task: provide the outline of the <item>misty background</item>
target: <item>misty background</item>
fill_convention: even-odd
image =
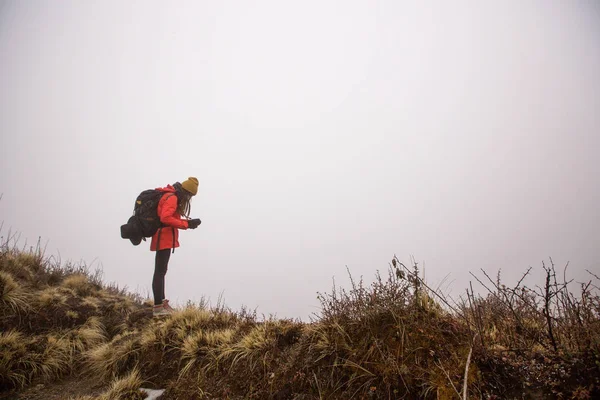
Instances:
[[[180,232],[180,246],[171,258],[166,279],[166,296],[179,304],[206,296],[215,302],[221,292],[230,308],[257,307],[259,313],[304,318],[319,310],[316,291],[329,291],[333,279],[347,287],[346,265],[354,276],[371,283],[377,270],[385,272],[394,253],[407,264],[414,255],[432,286],[440,285],[455,298],[464,292],[472,273],[483,268],[513,284],[529,265],[534,267],[531,284],[540,283],[541,262],[551,256],[560,269],[570,260],[570,275],[580,281],[590,277],[585,270],[600,272],[600,235],[600,3],[592,1],[467,1],[443,2],[375,1],[226,1],[212,2],[112,1],[0,1],[0,219],[4,238],[9,230],[21,232],[21,244],[35,245],[39,236],[47,254],[104,268],[104,279],[149,296],[155,259],[147,241],[136,248],[119,236],[119,228],[131,214],[135,197],[144,189],[164,186],[196,175],[201,183],[190,214],[203,220],[198,230]]]

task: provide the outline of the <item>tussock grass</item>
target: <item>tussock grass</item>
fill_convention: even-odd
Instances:
[[[58,287],[49,287],[39,292],[38,296],[34,299],[35,303],[34,304],[41,308],[51,309],[55,309],[60,307],[65,306],[68,298],[69,292],[65,293],[65,289]]]
[[[105,328],[101,321],[99,317],[94,316],[89,318],[84,325],[77,329],[76,333],[76,337],[79,343],[82,343],[78,348],[80,352],[88,348],[90,348],[105,342],[107,339]]]
[[[0,304],[2,305],[2,309],[15,313],[25,310],[28,306],[26,294],[19,283],[15,280],[11,274],[3,271],[0,274]]]
[[[220,352],[219,350],[230,344],[234,339],[236,332],[234,329],[225,329],[221,330],[204,332],[202,329],[188,335],[184,340],[181,347],[181,360],[184,364],[179,373],[180,377],[185,375],[195,366],[200,366],[204,360],[206,365],[209,365]]]
[[[25,386],[35,380],[49,382],[70,374],[82,372],[87,352],[111,340],[111,332],[106,328],[128,330],[130,323],[128,317],[135,310],[143,311],[143,306],[133,297],[125,297],[115,293],[115,287],[105,291],[98,283],[98,273],[89,273],[88,267],[69,264],[61,266],[54,260],[45,258],[39,253],[25,252],[0,243],[0,344],[0,391]]]
[[[102,400],[142,400],[146,396],[139,390],[142,383],[139,371],[135,368],[125,376],[114,380],[111,384],[110,388],[107,393],[102,396]]]
[[[102,299],[98,297],[94,296],[87,296],[82,298],[82,304],[89,307],[93,308],[95,312],[96,311],[99,310],[102,304]]]
[[[85,365],[90,373],[104,380],[124,372],[138,361],[140,352],[139,337],[135,332],[130,332],[114,337],[110,342],[104,343],[90,349],[85,355]]]
[[[83,351],[97,345],[105,340],[100,324],[96,320],[92,320],[76,330],[52,333],[45,335],[27,336],[20,332],[15,330],[0,333],[0,387],[23,387],[34,378],[38,378],[44,381],[51,381],[72,372],[81,357]]]
[[[35,380],[50,382],[71,374],[90,374],[108,386],[106,393],[90,399],[140,398],[139,387],[142,377],[153,385],[167,388],[167,398],[392,399],[401,398],[443,399],[514,398],[526,393],[533,397],[592,398],[600,394],[600,302],[597,276],[576,289],[577,294],[570,290],[571,282],[560,279],[553,266],[542,265],[547,274],[545,282],[530,288],[520,281],[514,286],[505,286],[498,275],[493,279],[484,271],[473,279],[479,293],[470,287],[463,296],[453,300],[426,285],[415,262],[409,269],[395,257],[384,275],[378,273],[370,286],[352,278],[349,289],[335,287],[318,295],[322,307],[311,322],[262,318],[247,310],[231,311],[220,302],[213,308],[204,301],[159,319],[152,318],[152,305],[112,284],[103,286],[98,272],[90,273],[88,266],[69,264],[63,266],[36,253],[24,253],[0,245],[0,326],[5,327],[0,334],[0,390],[26,386]]]
[[[47,338],[44,351],[41,356],[40,371],[35,375],[39,375],[46,381],[58,378],[70,371],[75,356],[73,343],[66,334],[49,334]]]
[[[34,270],[37,270],[38,262],[39,261],[38,257],[25,253],[17,257],[9,256],[2,257],[2,262],[0,262],[0,271],[8,273],[21,281],[28,282],[32,282],[34,275]]]
[[[36,363],[28,357],[27,348],[26,344],[27,340],[20,332],[13,330],[5,332],[0,332],[0,387],[22,387],[27,383],[32,369],[37,369]]]
[[[81,273],[77,273],[66,277],[65,278],[62,283],[63,287],[73,290],[78,296],[89,296],[93,294],[97,289],[90,282],[87,275]]]
[[[227,361],[233,367],[239,362],[245,360],[250,372],[254,371],[258,363],[265,354],[266,350],[272,347],[275,342],[275,338],[272,334],[267,323],[253,327],[246,335],[242,336],[240,340],[230,344],[230,345],[221,349],[217,358],[220,361]]]
[[[109,387],[105,392],[98,396],[81,396],[74,398],[69,399],[71,400],[143,400],[146,396],[140,389],[142,382],[139,370],[135,368],[123,377],[118,377],[114,378]]]

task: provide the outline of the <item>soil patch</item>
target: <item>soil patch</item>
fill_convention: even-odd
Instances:
[[[48,383],[35,383],[28,387],[17,393],[17,391],[13,391],[5,393],[0,393],[0,400],[63,400],[73,398],[80,396],[89,395],[96,396],[104,392],[104,386],[98,384],[98,379],[92,378],[86,378],[71,376],[60,381]]]

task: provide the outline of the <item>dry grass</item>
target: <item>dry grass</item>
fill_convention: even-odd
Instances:
[[[34,270],[37,270],[37,266],[39,266],[39,259],[35,256],[27,253],[23,253],[17,257],[3,257],[2,262],[0,262],[0,271],[8,273],[17,278],[18,280],[26,282],[32,282],[34,275]]]
[[[108,391],[101,396],[101,400],[141,400],[146,396],[139,390],[142,383],[139,371],[135,368],[124,377],[113,380]]]
[[[7,308],[10,312],[17,313],[25,310],[28,306],[26,294],[19,283],[15,280],[11,274],[2,271],[0,274],[0,304],[2,305],[2,309],[6,310]]]
[[[233,367],[239,362],[245,360],[250,372],[253,372],[259,362],[265,354],[267,349],[271,348],[275,344],[275,339],[268,328],[268,322],[254,327],[250,332],[243,336],[237,341],[221,349],[217,358],[221,362],[225,361]]]
[[[87,320],[85,324],[79,328],[76,332],[78,341],[81,343],[80,352],[105,342],[107,339],[104,325],[102,323],[98,317],[92,317]]]
[[[123,377],[118,377],[114,378],[109,387],[105,392],[98,396],[81,396],[74,398],[69,399],[71,400],[143,400],[146,396],[140,389],[142,382],[139,370],[135,368]]]
[[[568,288],[573,282],[566,279],[567,266],[559,275],[551,259],[550,265],[542,264],[546,277],[542,284],[531,287],[524,284],[532,268],[527,270],[515,286],[508,286],[501,282],[500,271],[494,279],[485,271],[481,270],[481,276],[473,275],[477,283],[485,289],[483,295],[474,293],[471,287],[461,304],[461,316],[467,322],[476,339],[475,356],[481,369],[488,374],[489,384],[501,387],[508,393],[518,391],[523,386],[540,389],[551,395],[564,395],[565,388],[585,398],[584,393],[596,393],[600,385],[600,306],[596,276],[591,273],[591,280],[580,284],[577,296]]]
[[[65,293],[64,289],[57,287],[49,287],[39,292],[35,299],[35,305],[41,308],[51,309],[60,307],[66,305],[68,297],[68,293]]]
[[[39,375],[46,381],[58,378],[70,371],[75,355],[75,349],[72,342],[67,334],[51,334],[48,335],[44,350],[41,356],[41,360],[40,371],[35,375]]]
[[[20,332],[13,330],[5,332],[0,332],[0,387],[22,387],[27,383],[31,370],[38,367],[28,358],[26,345],[27,341]]]
[[[201,330],[195,332],[188,335],[184,340],[181,347],[181,359],[184,364],[179,373],[180,377],[185,375],[195,366],[200,366],[204,360],[206,365],[214,361],[214,357],[218,354],[220,349],[225,347],[233,341],[236,333],[234,329],[223,329],[225,330],[210,331],[206,332]]]
[[[100,344],[85,353],[85,365],[90,373],[104,380],[126,371],[128,367],[135,364],[138,360],[140,352],[139,337],[135,331],[115,336],[110,342]]]
[[[52,381],[70,374],[87,373],[111,387],[102,395],[86,399],[142,398],[139,389],[142,377],[153,385],[167,388],[167,398],[301,398],[360,399],[421,398],[425,399],[512,398],[523,395],[585,399],[600,394],[600,305],[595,278],[578,289],[576,296],[569,288],[571,283],[558,279],[553,266],[546,268],[547,280],[530,289],[521,281],[511,288],[484,273],[474,281],[484,289],[478,294],[470,288],[465,296],[454,301],[427,286],[415,265],[407,268],[395,258],[385,276],[377,275],[371,286],[352,279],[350,289],[333,287],[330,293],[320,294],[321,310],[310,323],[289,320],[257,319],[255,312],[229,310],[221,303],[211,309],[206,302],[189,306],[162,319],[152,319],[151,306],[114,285],[102,286],[98,273],[90,274],[87,268],[68,264],[62,270],[55,260],[45,260],[37,254],[0,250],[0,325],[6,327],[0,334],[0,389],[25,386],[36,380]]]
[[[135,300],[105,292],[97,287],[94,274],[87,274],[82,268],[69,265],[62,269],[50,260],[45,260],[41,255],[20,251],[0,245],[0,327],[0,390],[26,386],[34,380],[49,382],[82,370],[86,352],[107,342],[111,337],[105,326],[128,326],[127,318],[131,312],[143,308]]]
[[[62,283],[63,287],[73,290],[78,296],[89,296],[93,294],[97,289],[90,283],[87,275],[81,273],[77,273],[66,277],[65,278]]]

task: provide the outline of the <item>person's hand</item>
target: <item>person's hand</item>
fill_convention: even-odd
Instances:
[[[188,220],[188,228],[191,229],[195,229],[201,224],[201,220],[197,218],[196,219],[192,219]]]

